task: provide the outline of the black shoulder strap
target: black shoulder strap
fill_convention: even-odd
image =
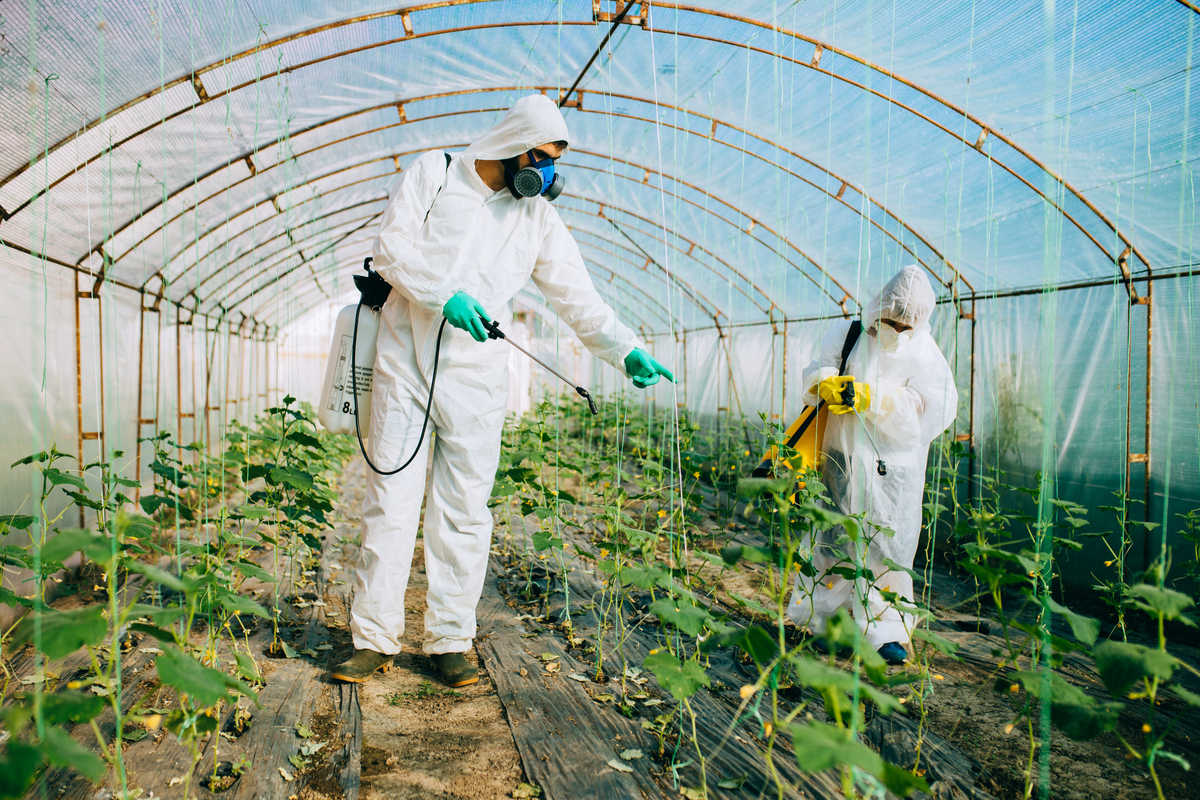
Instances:
[[[854,320],[849,329],[842,351],[839,369],[839,375],[845,374],[848,359],[861,334],[863,326],[861,320]]]
[[[443,188],[444,188],[448,178],[448,170],[452,161],[452,157],[450,153],[444,152],[446,164],[446,173],[441,184],[437,190],[423,221],[427,221],[429,215],[432,209],[433,202],[435,201]]]

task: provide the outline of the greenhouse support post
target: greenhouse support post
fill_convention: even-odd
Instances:
[[[75,331],[76,391],[76,422],[79,475],[84,476],[84,466],[87,462],[84,451],[85,441],[97,441],[100,449],[99,457],[103,458],[106,449],[105,440],[104,341],[102,305],[100,288],[104,282],[107,258],[101,249],[96,248],[101,258],[101,268],[99,273],[77,271],[73,283]],[[96,300],[96,339],[98,356],[96,366],[96,377],[99,399],[99,412],[96,431],[84,431],[83,409],[82,314],[80,300]],[[79,505],[79,527],[85,526],[85,507]],[[80,289],[81,278],[86,288],[89,278],[91,282],[90,288]]]

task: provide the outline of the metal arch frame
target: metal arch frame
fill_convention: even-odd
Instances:
[[[958,106],[919,84],[847,51],[789,29],[740,15],[676,3],[658,3],[660,8],[668,8],[726,19],[790,36],[814,45],[814,56],[808,65],[779,53],[717,38],[653,28],[649,23],[648,15],[642,26],[646,31],[708,40],[758,52],[812,69],[875,94],[888,102],[908,110],[981,153],[983,141],[992,134],[1056,181],[1092,211],[1150,271],[1151,266],[1145,257],[1118,228],[1071,184],[1009,138],[991,128]],[[484,0],[444,0],[440,2],[419,5],[359,16],[322,25],[241,51],[148,92],[116,108],[113,113],[87,124],[46,151],[55,152],[76,136],[140,102],[190,79],[196,87],[201,104],[228,94],[254,82],[247,82],[211,96],[201,94],[200,76],[245,57],[321,32],[389,16],[399,15],[405,22],[406,36],[361,46],[353,50],[324,56],[277,70],[273,74],[285,74],[353,52],[359,52],[413,39],[472,30],[548,25],[593,26],[597,21],[512,21],[501,24],[467,26],[420,34],[414,33],[409,16],[412,12],[447,6],[470,5]],[[969,144],[965,139],[895,99],[869,89],[845,77],[819,67],[820,55],[827,49],[919,92],[981,128],[981,133],[975,144]],[[1074,224],[1108,257],[1113,258],[1104,247],[1072,217],[1036,187],[998,159],[991,159],[1040,196]],[[0,186],[5,185],[38,161],[31,161],[0,181]],[[1132,295],[1133,289],[1127,265],[1120,264]],[[195,108],[194,104],[169,116],[173,118]],[[117,147],[144,131],[139,131],[117,143]],[[85,165],[102,156],[105,150],[83,163]]]
[[[210,249],[194,263],[182,270],[173,278],[169,280],[173,282],[181,280],[186,276],[187,272],[201,260],[213,257],[219,253],[221,247],[237,238],[257,230],[259,226],[268,224],[284,216],[276,214],[254,223],[235,234],[222,241],[222,244]],[[350,205],[344,206],[335,211],[317,215],[297,225],[297,229],[312,222],[324,219],[336,213],[378,202],[386,201],[385,197],[366,199]],[[228,222],[228,220],[220,225],[213,227],[187,247],[189,247],[215,232]],[[234,219],[252,211],[261,204],[257,204],[229,218]],[[228,262],[207,278],[205,282],[213,277],[218,273],[232,266],[232,262]],[[284,227],[283,232],[264,241],[270,241],[295,229]],[[183,256],[182,252],[168,260],[167,264]],[[244,253],[234,258],[240,258]]]
[[[236,309],[251,302],[260,291],[276,283],[307,265],[311,268],[312,262],[319,257],[335,249],[368,226],[383,214],[381,210],[350,230],[342,232],[318,243],[313,255],[306,256],[293,252],[278,251],[270,257],[262,259],[259,264],[274,258],[274,262],[263,270],[252,273],[225,297],[229,297],[252,285],[257,277],[275,275],[272,279],[252,289],[248,294],[229,304],[229,309]],[[273,273],[274,268],[288,265],[297,255],[300,262],[278,274]],[[349,243],[355,245],[369,240],[375,234],[370,231],[369,236],[355,238]],[[215,293],[200,301],[211,300]],[[317,275],[314,269],[314,283]]]
[[[585,256],[584,260],[593,267],[602,270],[612,276],[621,280],[638,293],[626,296],[626,299],[636,299],[637,304],[661,317],[664,323],[671,321],[665,306],[642,288],[605,266]],[[275,327],[276,332],[299,318],[317,305],[311,304],[305,305],[306,298],[314,293],[314,289],[310,287],[298,293],[295,297],[303,308],[290,318],[279,322]],[[539,300],[536,296],[530,293],[527,285],[518,292],[518,296],[523,295],[548,311],[554,312],[543,299]],[[611,296],[605,299],[610,305],[628,313],[631,309],[623,302],[617,302],[615,297]],[[605,295],[607,286],[612,284],[599,283],[596,290]],[[551,318],[539,308],[536,312],[548,320]],[[336,298],[332,298],[330,302],[336,302]]]
[[[607,242],[616,241],[588,228],[567,224],[567,229]],[[751,303],[770,319],[770,307],[765,308],[740,286],[729,280],[730,285],[745,297]],[[613,221],[601,213],[596,213],[564,205],[562,209],[575,213],[599,218],[611,222]],[[695,262],[702,265],[718,276],[728,280],[712,266],[689,255]],[[658,242],[664,241],[634,226],[627,226],[641,234],[648,236]],[[688,255],[686,251],[681,248],[666,243],[667,246],[672,247],[679,252]],[[624,245],[619,245],[621,249],[631,253],[638,252]],[[643,258],[647,255],[644,252],[640,254]]]
[[[311,261],[335,248],[344,241],[368,226],[375,218],[371,218],[366,222],[326,245],[308,257],[301,257],[299,264],[273,275],[270,279],[254,288],[244,297],[230,302],[229,309],[236,308],[246,303],[267,288],[274,285]],[[253,274],[225,295],[231,297],[247,286],[253,283],[258,274]],[[291,257],[286,256],[281,260],[285,262]],[[251,313],[257,313],[255,308]],[[384,212],[380,211],[378,216]]]
[[[841,189],[835,194],[778,163],[729,142],[710,136],[703,137],[755,158],[819,191],[838,202],[860,217],[866,216],[866,220],[908,252],[940,282],[953,292],[952,284],[944,280],[935,272],[907,245],[893,233],[869,215],[863,215],[861,211],[843,199],[842,195],[849,184],[835,173],[802,156],[752,133],[746,132],[746,134],[765,142],[822,171],[841,182]],[[252,175],[230,184],[223,189],[199,201],[194,205],[180,212],[166,223],[153,231],[119,256],[118,260],[127,256],[139,245],[166,225],[174,221],[184,214],[217,197],[231,188],[254,178],[259,174],[320,149],[358,137],[409,124],[460,115],[501,111],[497,108],[483,108],[449,112],[416,118],[372,129],[335,140],[295,155],[290,159],[283,160],[261,170],[256,169]],[[843,292],[843,296],[840,301],[830,296],[843,309],[843,313],[848,313],[844,303],[848,299],[859,302],[845,287],[814,259],[798,247],[787,238],[782,236],[760,220],[730,203],[672,175],[624,160],[587,150],[575,150],[578,152],[598,158],[605,158],[640,168],[651,173],[660,175],[700,192],[733,210],[751,222],[748,228],[762,227],[794,250],[810,263]],[[944,256],[940,251],[921,234],[884,206],[866,195],[872,204],[884,211],[885,215],[891,218],[920,241],[965,284],[973,294],[975,289],[970,283]],[[258,148],[256,153],[277,145],[286,139],[290,140],[300,135],[325,126],[368,113],[392,107],[398,104],[390,103],[348,113],[307,127],[285,137],[281,137],[272,142]],[[436,99],[465,94],[510,91],[518,87],[494,87],[433,94],[408,99],[399,104]],[[692,130],[638,116],[605,111],[595,111],[588,109],[579,109],[591,113],[599,113],[638,121],[653,125],[657,124],[686,133],[701,136],[699,132]],[[673,197],[677,197],[721,219],[770,249],[779,256],[783,257],[779,252],[735,223],[696,203],[673,193],[666,192]],[[743,131],[719,119],[665,104],[659,103],[663,107],[668,107],[684,113],[689,113],[711,122],[715,125],[720,124],[735,130]],[[594,92],[591,93],[653,105],[652,101],[630,95]],[[244,154],[205,174],[204,179],[236,162],[245,160],[252,154]],[[215,226],[197,237],[197,241],[209,235],[221,226]],[[413,150],[395,154],[397,157],[423,151]],[[227,218],[223,224],[227,224],[228,220],[246,213],[251,209],[247,209],[232,217]],[[828,294],[826,290],[810,276],[805,276],[816,285]],[[785,258],[786,261],[804,274],[797,264]],[[172,197],[189,187],[185,186],[168,196]],[[119,233],[135,222],[131,220]],[[574,165],[584,169],[595,169],[581,165]],[[629,176],[621,175],[622,178],[633,181]],[[174,261],[183,251],[169,260]],[[544,90],[548,87],[530,87]],[[293,190],[298,187],[293,187],[285,191]],[[463,146],[460,144],[447,147]],[[140,216],[145,217],[145,211]],[[661,187],[664,192],[666,187]]]
[[[276,284],[284,278],[298,270],[305,264],[310,264],[315,257],[326,252],[331,248],[339,245],[351,235],[366,227],[372,221],[380,216],[381,212],[366,218],[366,222],[329,244],[322,245],[315,255],[303,258],[300,263],[285,271],[277,274],[269,281],[260,285],[244,297],[231,302],[226,306],[222,306],[230,311],[238,309],[244,304],[251,301],[253,297],[269,286]],[[674,280],[686,288],[689,295],[689,299],[705,316],[712,317],[719,325],[719,316],[725,316],[728,320],[728,315],[709,300],[701,297],[715,310],[715,314],[707,309],[689,293],[694,291],[689,283],[676,277]],[[287,250],[283,248],[246,269],[257,274],[263,272],[262,270],[253,270],[253,268]],[[229,297],[239,292],[255,279],[251,276],[236,287],[225,296]],[[267,273],[281,263],[285,263],[293,256],[289,253],[278,259],[267,269]],[[612,270],[595,261],[584,256],[584,260],[595,265],[614,275]],[[196,295],[198,307],[202,307],[207,298],[203,299]],[[251,310],[251,316],[257,315],[260,307],[256,307]],[[653,300],[653,296],[641,289],[648,299]],[[664,313],[664,320],[670,321],[670,313]],[[329,212],[326,217],[340,212],[336,210]],[[618,276],[633,286],[637,287],[622,276]],[[668,279],[663,278],[664,282],[670,287]],[[663,311],[668,312],[664,306]]]
[[[128,256],[136,247],[159,231],[164,226],[174,221],[187,212],[196,209],[202,204],[217,197],[231,188],[252,179],[261,173],[320,149],[358,137],[368,135],[392,128],[414,123],[454,116],[469,114],[494,112],[505,110],[497,108],[485,108],[456,111],[416,118],[373,129],[344,137],[297,154],[291,159],[277,162],[261,170],[256,170],[252,175],[230,184],[220,191],[208,196],[194,205],[178,213],[170,220],[144,237],[138,244],[126,250],[118,259]],[[857,299],[834,277],[814,259],[786,238],[782,236],[753,216],[745,212],[728,202],[714,196],[714,199],[730,208],[751,222],[750,228],[761,226],[773,234],[776,238],[785,243],[811,264],[843,292],[843,297],[839,300],[830,295],[831,299],[841,307],[844,313],[848,313],[844,305],[846,300],[850,299],[857,303]],[[859,216],[863,216],[859,210],[824,188],[789,170],[777,163],[725,141],[717,139],[711,140],[752,156],[820,191],[824,194],[836,200],[855,214]],[[300,130],[286,137],[281,137],[275,141],[259,147],[256,152],[260,152],[270,147],[276,146],[286,138],[290,140],[303,134],[322,127],[376,111],[396,106],[397,104],[390,103],[348,113],[340,116],[329,119]],[[484,93],[510,91],[521,87],[494,87],[433,94],[408,99],[399,104],[443,98],[449,96],[456,96],[466,94]],[[961,275],[942,255],[939,251],[922,236],[901,219],[880,205],[886,214],[924,243],[930,250],[971,288],[969,283]],[[867,220],[873,225],[878,228],[910,253],[928,269],[930,268],[909,248],[893,234],[868,215]],[[657,123],[653,120],[633,115],[623,115],[610,112],[592,112],[627,118],[651,124],[662,124],[675,129],[699,135],[694,131],[688,131],[678,128],[667,123]],[[696,188],[687,182],[657,170],[641,167],[642,169],[647,170],[654,174],[658,174],[691,188]],[[710,209],[704,208],[691,201],[686,201],[699,208],[703,208],[707,213],[711,213],[739,230],[744,234],[750,235],[734,222],[724,219]],[[251,154],[244,154],[207,173],[204,178],[238,161],[244,160]],[[620,97],[643,103],[652,104],[651,101],[631,96],[621,95],[608,95],[615,97]],[[575,150],[584,154],[599,158],[610,158],[604,154],[586,150]],[[230,220],[247,213],[258,205],[256,204],[233,216],[227,218],[220,224],[226,224]],[[196,238],[196,242],[210,235],[215,231],[219,229],[220,225],[212,227]],[[835,173],[813,164],[813,166],[840,180],[841,180]],[[757,237],[750,237],[769,248],[778,255],[783,256]],[[397,157],[423,151],[424,150],[413,150],[395,154]],[[816,285],[828,294],[827,290],[810,276],[805,276]],[[168,263],[178,258],[187,249],[186,245],[179,253],[169,259]],[[168,196],[168,198],[173,197],[181,191],[186,191],[187,185]],[[804,274],[798,265],[785,258],[786,261]],[[617,159],[613,159],[631,166],[639,166],[630,162]],[[946,285],[936,273],[929,271],[941,282]],[[124,231],[132,221],[116,233]],[[456,145],[446,145],[449,147],[464,146],[460,144]],[[541,88],[544,92],[547,87],[530,87],[534,88]],[[589,168],[581,165],[576,165],[585,169]],[[800,157],[785,150],[799,159]],[[668,192],[673,197],[678,195]],[[630,180],[628,176],[620,176]],[[273,198],[279,195],[278,194],[270,196]],[[145,217],[145,211],[140,215]],[[153,210],[153,206],[148,210]]]
[[[640,264],[617,253],[606,249],[590,241],[576,242],[581,246],[586,246],[624,262],[648,275],[650,263],[655,265],[662,273],[659,277],[669,291],[673,289],[672,283],[678,284],[688,298],[705,316],[713,319],[719,326],[719,317],[724,316],[729,320],[729,316],[701,292],[673,276],[652,259],[646,261]],[[608,271],[613,272],[610,267],[605,267]]]
[[[768,30],[801,40],[814,46],[812,61],[806,62],[749,45],[695,34],[649,28],[654,32],[707,40],[768,55],[816,71],[870,93],[917,116],[998,164],[1050,204],[1084,233],[1110,259],[1117,261],[1090,233],[1034,185],[998,159],[983,153],[982,146],[989,136],[994,136],[1053,179],[1079,200],[1121,240],[1149,270],[1151,266],[1148,260],[1118,228],[1075,187],[1010,138],[947,99],[922,86],[864,58],[793,30],[736,14],[669,2],[654,2],[659,7],[705,14]],[[828,51],[855,62],[928,97],[981,129],[977,140],[973,143],[904,103],[818,65],[823,51]]]
[[[652,189],[684,202],[705,213],[710,214],[756,242],[762,245],[795,269],[845,310],[844,303],[848,299],[858,302],[856,298],[801,249],[785,237],[780,236],[772,229],[753,216],[747,214],[726,201],[663,172],[644,167],[639,167],[649,173],[658,175],[694,189],[724,205],[750,220],[748,228],[744,229],[735,222],[692,200],[670,191],[661,186]],[[762,227],[797,252],[807,261],[815,266],[823,275],[831,280],[844,293],[842,299],[838,300],[800,267],[773,247],[752,234],[754,227]],[[701,247],[702,251],[716,260],[732,272],[755,288],[769,303],[774,304],[772,299],[754,281],[708,249]],[[599,168],[571,163],[572,168],[589,170],[612,175],[639,185],[649,185],[644,181],[638,181],[633,177],[617,173],[608,173]],[[574,150],[600,158],[605,156],[588,151]],[[697,243],[693,240],[680,236],[682,240],[693,246]],[[611,159],[632,166],[639,166],[630,162],[615,158]],[[599,203],[602,207],[607,204],[600,201],[591,201]]]
[[[750,227],[762,227],[777,238],[790,246],[805,256],[806,260],[811,260],[800,250],[785,237],[780,236],[768,226],[756,218],[748,215],[738,209],[734,206],[723,199],[701,189],[688,182],[669,174],[622,159],[612,158],[596,152],[582,149],[574,149],[570,152],[578,153],[602,159],[607,158],[610,160],[640,169],[650,173],[662,175],[677,183],[687,186],[715,200],[745,217],[751,221]],[[252,179],[257,175],[267,171],[287,162],[277,162],[269,167],[256,171],[255,175],[248,176],[248,177],[230,184],[224,189],[218,192],[212,194],[196,203],[188,209],[180,212],[175,216],[127,249],[113,260],[113,264],[124,258],[134,251],[137,247],[146,242],[150,237],[161,231],[163,227],[172,223],[179,218],[190,211],[199,208],[199,206],[226,193],[226,190]],[[363,167],[370,164],[399,158],[401,156],[405,156],[420,152],[426,152],[422,149],[411,150],[380,157],[357,163],[332,171],[308,180],[305,185],[310,185],[316,181],[323,180],[334,175],[339,174]],[[772,305],[775,303],[770,297],[754,280],[743,274],[733,266],[723,259],[708,249],[701,247],[701,251],[705,253],[720,263],[733,273],[750,285]],[[355,134],[349,137],[344,137],[333,142],[303,152],[294,156],[292,160],[296,160],[301,156],[334,144],[344,142],[354,138],[387,129],[405,123],[400,123],[396,125],[391,125],[361,133]],[[793,263],[765,242],[748,233],[752,238],[772,250],[775,254],[789,263]],[[679,248],[675,248],[682,252],[690,256],[690,250],[696,246],[696,242],[680,235],[676,234],[677,237],[689,243],[692,247],[686,252]],[[598,168],[577,164],[570,164],[574,168],[585,169],[595,171],[603,171]],[[899,244],[911,253],[925,266],[924,262],[902,242],[896,239]],[[216,253],[219,248],[215,248],[199,258],[202,260]],[[233,236],[226,240],[226,243],[246,232],[250,229],[246,229]],[[186,248],[186,247],[179,253],[169,259],[168,263],[180,257]],[[619,177],[637,183],[632,177],[625,175],[619,175]],[[214,229],[210,229],[198,238],[203,238],[211,234]],[[692,201],[685,198],[679,198],[697,207],[701,207]],[[741,230],[736,224],[717,215],[721,219],[736,227]],[[894,239],[896,238],[888,231],[881,227],[882,230]],[[460,144],[458,145],[447,145],[446,148],[464,146]],[[280,234],[268,241],[270,241],[286,234]],[[181,276],[188,270],[184,269],[177,278]],[[670,192],[666,192],[673,197],[678,196]],[[847,295],[843,298],[843,302],[848,297],[855,299]],[[871,220],[872,223],[878,226],[879,224]],[[382,178],[386,176],[381,175],[375,177]],[[798,265],[792,264],[800,271]],[[391,174],[399,174],[397,171]],[[708,209],[701,209],[708,212]],[[746,230],[741,233],[746,234]],[[763,309],[765,313],[768,311]],[[156,272],[155,275],[160,274]]]
[[[399,157],[399,155],[409,155],[418,152],[425,152],[422,150],[414,150],[392,156],[384,156],[372,159],[347,166],[338,169],[310,179],[303,185],[311,185],[316,182],[333,176],[334,175],[352,171],[371,164],[389,160],[389,159]],[[706,248],[700,247],[701,252],[705,253],[717,261],[729,271],[740,278],[755,289],[770,305],[775,305],[771,298],[755,281],[744,274],[739,270],[722,258]],[[698,243],[678,233],[672,234],[677,238],[688,243],[691,247],[686,251],[681,248],[676,247],[679,252],[683,253],[708,269],[715,271],[712,265],[707,264],[691,255],[691,251],[696,247]],[[226,246],[232,240],[252,230],[253,226],[243,230],[224,240],[221,245],[216,246],[203,255],[199,257],[196,264],[216,254],[221,248]],[[743,230],[733,222],[722,217],[709,209],[705,209],[694,202],[685,198],[679,198],[707,213],[711,213],[719,219],[725,222],[741,232],[746,235],[746,231]],[[388,175],[377,175],[333,189],[321,194],[322,197],[332,193],[348,186],[366,182],[375,179],[383,179],[389,177]],[[788,263],[793,265],[799,271],[804,274],[800,268],[768,244],[760,239],[751,235],[753,239],[769,249],[779,257],[784,259]],[[246,252],[251,252],[266,242],[272,241],[283,236],[287,235],[288,231],[285,231],[263,242]],[[591,151],[581,150],[574,150],[576,152],[598,158],[606,158],[601,154]],[[193,264],[180,271],[173,280],[181,279],[195,264]],[[197,241],[206,237],[220,228],[222,226],[218,225],[198,237]],[[310,224],[315,221],[324,218],[329,215],[323,215],[313,218],[301,224],[296,228]],[[601,171],[597,168],[576,164],[569,164],[574,168],[587,169],[597,171]],[[169,259],[168,264],[182,256],[187,248],[185,247],[182,251]],[[788,244],[799,252],[804,253],[784,237],[776,237]],[[751,300],[757,306],[765,313],[769,315],[771,311],[769,307],[764,308],[756,302]],[[236,217],[248,212],[250,208],[231,217],[221,224],[227,224],[228,220],[235,219]],[[226,268],[232,267],[236,260],[242,258],[247,253],[242,253],[237,256],[234,261],[227,265]],[[732,205],[721,199],[714,196],[720,203],[736,210]],[[760,223],[754,217],[746,217],[752,221],[751,228]],[[220,192],[201,201],[201,203],[207,202],[224,192]],[[214,277],[218,273],[215,273],[205,278],[198,287]],[[133,247],[124,252],[118,259],[124,257],[133,251]],[[624,179],[636,183],[631,177],[624,175],[619,175]],[[264,223],[277,218],[278,214],[273,216],[263,221]],[[637,166],[630,162],[622,161],[622,162],[633,166]],[[676,197],[675,193],[667,192],[671,197]],[[601,206],[608,205],[613,208],[612,203],[606,204],[602,203]],[[844,303],[845,299],[851,296],[847,295],[843,297],[842,303]],[[635,215],[640,219],[647,221],[646,218]],[[769,226],[762,225],[765,229],[770,230]],[[666,176],[674,180],[678,180],[671,176]],[[192,208],[199,207],[199,203]],[[686,182],[678,181],[680,183],[686,184]],[[651,234],[645,234],[656,238]],[[819,284],[814,284],[821,288]],[[740,286],[738,291],[742,291]],[[653,173],[658,171],[651,170]],[[392,175],[399,174],[394,172]],[[359,136],[364,134],[355,134]],[[666,173],[657,173],[661,175]],[[591,201],[595,203],[600,201]],[[244,182],[240,180],[238,183]],[[253,205],[251,208],[257,207]],[[600,216],[604,216],[601,212]],[[143,240],[150,237],[145,237]],[[650,168],[643,168],[648,170]],[[657,225],[657,223],[650,223]],[[288,230],[295,230],[294,228]],[[843,311],[845,311],[844,304]],[[659,241],[665,241],[660,239]],[[739,211],[738,213],[743,213]]]
[[[661,223],[659,223],[627,210],[622,206],[610,202],[605,203],[581,196],[567,193],[567,197],[579,199],[585,202],[591,202],[601,206],[615,209],[629,216],[643,221],[660,228],[671,235],[687,241],[686,237],[677,234],[672,228]],[[328,196],[352,186],[372,180],[376,180],[388,176],[373,176],[373,177],[349,183],[342,186],[333,188],[312,198],[307,199],[289,208],[295,208],[318,199]],[[306,220],[303,224],[307,224],[331,215],[338,213],[347,209],[370,204],[370,203],[386,201],[386,197],[361,201],[360,203],[331,210],[322,215]],[[278,219],[279,215],[277,214],[257,222],[224,241],[221,246],[235,238],[246,234],[255,229],[260,225],[266,224]],[[196,239],[196,243],[215,231],[228,224],[229,220],[234,219],[252,211],[256,206],[251,207],[235,215],[224,220],[219,224],[210,229]],[[206,278],[205,282],[215,278],[221,273],[231,267],[234,262],[229,262],[215,271]],[[190,265],[171,280],[174,282],[183,279],[191,267]],[[712,306],[722,315],[729,319],[728,315],[717,306],[709,301]],[[673,278],[691,289],[690,284],[676,276]],[[207,258],[217,252],[219,247],[209,251],[203,258]],[[234,292],[238,291],[250,281],[245,281],[233,290]],[[182,254],[182,252],[172,258],[171,261],[179,258]],[[762,309],[767,314],[770,318],[770,309]],[[256,267],[261,261],[249,266],[248,268]],[[577,210],[581,213],[590,213],[584,210]],[[191,290],[195,291],[199,288],[199,284]],[[245,301],[243,300],[238,300],[237,305]],[[697,259],[697,263],[704,264]],[[264,285],[265,286],[271,285],[272,282]],[[200,262],[196,261],[192,266]],[[711,268],[710,264],[705,266]],[[843,312],[846,312],[843,305]],[[278,234],[273,238],[278,238]],[[706,315],[713,316],[711,313]],[[206,301],[211,298],[205,298]]]
[[[263,240],[252,248],[233,258],[228,264],[232,267],[237,262],[259,249],[279,240],[304,227],[316,223],[324,221],[337,214],[352,210],[362,205],[378,202],[378,200],[368,200],[363,203],[345,206],[337,211],[315,217],[297,226],[285,230],[268,239]],[[253,268],[290,247],[300,247],[303,243],[296,241],[289,241],[287,245],[279,247],[271,251],[269,255],[247,266],[247,269]],[[372,215],[362,216],[336,223],[334,227],[339,227],[360,222],[366,219],[378,217],[378,213]],[[204,282],[197,285],[198,289]]]

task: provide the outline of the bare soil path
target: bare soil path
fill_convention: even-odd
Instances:
[[[406,627],[401,654],[396,657],[389,673],[380,673],[359,688],[358,695],[362,711],[361,798],[365,800],[416,800],[426,798],[461,798],[465,800],[508,798],[524,779],[520,759],[495,686],[484,669],[478,684],[455,690],[448,689],[439,680],[427,656],[421,651],[427,585],[422,544],[419,540],[405,601]],[[357,521],[364,489],[363,461],[356,459],[346,468],[341,481],[341,511],[351,525]],[[350,655],[349,634],[336,655]],[[472,663],[480,663],[474,650],[467,654]]]

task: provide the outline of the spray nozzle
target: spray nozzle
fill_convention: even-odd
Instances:
[[[593,416],[598,415],[598,409],[593,399],[588,391],[584,388],[580,386],[576,386],[575,389],[578,394],[586,400],[590,411]]]

